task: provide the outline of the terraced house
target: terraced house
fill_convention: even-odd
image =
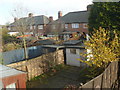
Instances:
[[[8,28],[10,31],[11,32],[19,32],[19,28],[17,27],[22,27],[21,30],[26,29],[26,30],[23,31],[27,33],[25,34],[32,34],[36,36],[37,34],[37,36],[41,35],[45,35],[44,34],[46,30],[46,27],[50,21],[49,18],[43,15],[37,16],[33,16],[33,14],[31,13],[29,13],[28,17],[24,17],[19,19],[18,18],[14,18],[14,22],[9,25]]]
[[[57,34],[55,33],[67,35],[66,37],[70,37],[70,34],[75,32],[79,34],[84,32],[84,33],[88,34],[88,18],[90,13],[91,7],[93,5],[88,5],[87,8],[88,9],[84,11],[70,12],[63,16],[62,17],[62,13],[60,10],[58,13],[58,19],[54,21],[52,16],[50,17],[49,18],[43,15],[37,16],[33,16],[33,14],[31,13],[29,13],[28,17],[20,18],[21,19],[14,18],[14,22],[9,25],[8,27],[11,32],[14,32],[18,30],[14,28],[19,25],[19,26],[26,25],[26,33],[29,32],[36,36],[46,35],[47,36],[49,34]]]
[[[51,23],[51,26],[52,30],[47,32],[52,32],[56,30],[58,30],[55,32],[59,32],[61,34],[60,36],[66,40],[67,40],[72,37],[70,36],[73,35],[77,33],[79,35],[85,33],[83,34],[87,34],[89,33],[88,28],[88,20],[90,12],[92,5],[88,5],[87,8],[87,10],[83,11],[70,12],[63,16],[62,17],[62,12],[59,12],[58,15],[58,19],[55,21]],[[59,26],[59,30],[58,28]]]
[[[77,32],[83,32],[88,33],[88,20],[91,8],[91,5],[88,5],[87,8],[87,10],[83,11],[70,12],[59,19],[57,20],[60,21],[61,21],[65,23],[65,27],[64,31],[66,31],[71,32],[69,31],[74,32],[72,31]]]

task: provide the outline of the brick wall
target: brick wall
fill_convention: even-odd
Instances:
[[[53,53],[51,53],[45,54],[39,57],[33,59],[27,60],[29,61],[24,61],[20,62],[7,65],[7,66],[12,67],[19,70],[24,71],[28,72],[27,73],[27,80],[29,80],[35,77],[36,76],[41,75],[43,73],[48,71],[50,67],[52,67],[59,64],[63,64],[64,63],[64,59],[63,50],[59,50]]]
[[[72,24],[68,24],[68,28],[64,30],[69,31],[75,31],[88,33],[88,28],[82,28],[84,27],[83,23],[80,23],[79,26],[79,28],[72,28]]]
[[[4,88],[7,88],[5,87],[7,86],[14,83],[16,84],[16,88],[22,88],[26,88],[26,74],[19,74],[17,75],[10,76],[3,78],[2,77],[2,81],[4,85]],[[2,89],[4,90],[6,89]],[[11,90],[12,90],[12,89],[11,88]],[[24,90],[25,90],[26,89],[24,89]]]

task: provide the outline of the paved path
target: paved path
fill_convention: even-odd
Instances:
[[[35,88],[62,88],[66,86],[67,85],[79,85],[80,82],[81,84],[80,76],[80,72],[81,68],[77,67],[75,67],[69,66],[69,68],[62,70],[61,70],[54,75],[50,77],[49,77],[46,79],[42,81],[42,84],[40,80],[34,81],[31,83],[30,87]]]

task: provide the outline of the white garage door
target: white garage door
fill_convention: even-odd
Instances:
[[[79,59],[80,58],[79,49],[66,49],[66,63],[67,65],[76,66],[80,67],[80,61],[76,59]]]

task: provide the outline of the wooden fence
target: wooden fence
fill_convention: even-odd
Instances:
[[[116,62],[112,62],[106,69],[102,74],[93,79],[82,86],[81,85],[80,89],[90,88],[91,90],[95,90],[99,88],[101,90],[105,90],[103,89],[108,88],[112,90],[115,88],[117,88],[119,90],[120,88],[119,89],[120,83],[120,64],[117,60]]]
[[[7,65],[7,66],[12,67],[19,70],[27,72],[27,80],[31,80],[31,79],[44,73],[45,71],[46,73],[49,69],[49,68],[59,64],[63,64],[64,62],[64,57],[63,50],[59,50],[53,53],[51,53],[45,54],[39,57],[32,59],[31,59],[27,61],[23,61],[16,63]]]

